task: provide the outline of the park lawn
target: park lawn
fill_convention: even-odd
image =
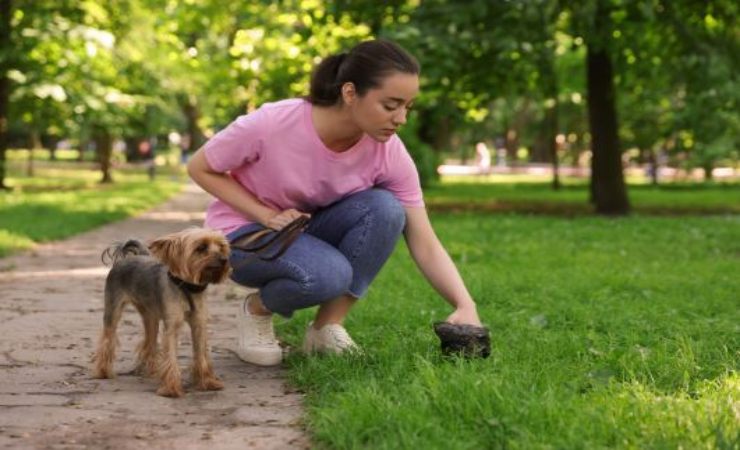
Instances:
[[[565,178],[561,190],[553,191],[545,177],[500,175],[485,177],[446,177],[439,183],[425,189],[425,199],[429,209],[441,211],[464,210],[539,213],[563,215],[590,214],[593,210],[588,203],[589,193],[587,180],[570,178]],[[740,213],[740,183],[667,183],[656,186],[635,182],[628,185],[628,195],[634,212],[649,214],[707,214]]]
[[[8,177],[7,182],[14,190],[0,193],[0,257],[22,249],[30,248],[36,243],[65,238],[110,222],[120,220],[145,210],[165,200],[181,190],[183,183],[181,174],[164,174],[151,183],[141,171],[113,171],[114,184],[106,185],[99,184],[100,173],[92,170],[76,170],[38,169],[34,177]]]
[[[468,361],[441,358],[431,324],[446,317],[451,310],[422,279],[402,243],[345,324],[365,352],[362,356],[307,358],[296,351],[286,360],[291,382],[306,394],[307,424],[317,448],[531,449],[656,448],[738,448],[740,444],[740,353],[740,276],[740,216],[635,217],[615,219],[582,216],[567,218],[524,215],[462,213],[433,215],[434,226],[475,296],[482,319],[491,329],[493,352],[489,359]],[[300,346],[304,328],[314,311],[300,311],[292,321],[277,319],[278,333],[292,346]]]

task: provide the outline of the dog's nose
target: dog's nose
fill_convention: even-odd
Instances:
[[[217,256],[219,257],[214,257],[209,261],[207,265],[208,269],[215,270],[223,270],[228,264],[228,258],[224,256]]]

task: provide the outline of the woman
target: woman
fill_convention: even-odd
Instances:
[[[192,157],[187,169],[193,180],[216,198],[207,211],[206,226],[223,231],[233,244],[256,230],[266,229],[279,230],[302,215],[311,219],[303,234],[278,258],[268,262],[236,249],[232,250],[233,280],[244,285],[259,288],[259,292],[248,296],[240,310],[240,333],[238,355],[245,361],[261,365],[279,364],[283,356],[272,327],[271,313],[290,317],[295,310],[320,305],[314,320],[308,327],[303,346],[305,351],[340,353],[359,349],[341,324],[355,302],[364,295],[403,232],[412,257],[428,281],[455,309],[447,322],[480,325],[475,305],[453,263],[435,235],[425,210],[416,167],[395,131],[406,122],[408,111],[419,91],[419,66],[415,59],[396,44],[385,40],[374,40],[361,43],[348,52],[325,58],[312,75],[309,97],[266,104],[254,112],[240,117],[210,140]]]

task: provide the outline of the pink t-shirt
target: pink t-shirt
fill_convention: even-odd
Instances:
[[[413,161],[399,137],[395,134],[385,143],[378,142],[366,135],[345,152],[333,152],[324,145],[314,128],[311,115],[312,105],[303,99],[289,99],[264,105],[252,113],[240,117],[210,139],[204,146],[204,152],[211,169],[221,172],[229,172],[233,178],[266,205],[278,211],[293,208],[310,214],[347,196],[376,186],[390,191],[403,206],[424,207],[418,173]],[[207,209],[206,226],[227,233],[252,222],[217,198]]]

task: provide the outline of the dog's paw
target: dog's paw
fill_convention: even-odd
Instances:
[[[110,379],[115,378],[115,373],[110,369],[104,369],[98,368],[94,370],[92,374],[92,378],[97,379]]]
[[[184,391],[181,387],[161,386],[157,391],[157,395],[173,398],[178,398],[184,396]]]
[[[195,386],[197,390],[205,391],[218,390],[223,390],[224,386],[223,382],[217,378],[213,377],[214,378],[209,378],[198,381]]]
[[[129,372],[128,371],[127,375],[138,376],[148,378],[155,378],[158,374],[158,368],[156,362],[141,362]]]

